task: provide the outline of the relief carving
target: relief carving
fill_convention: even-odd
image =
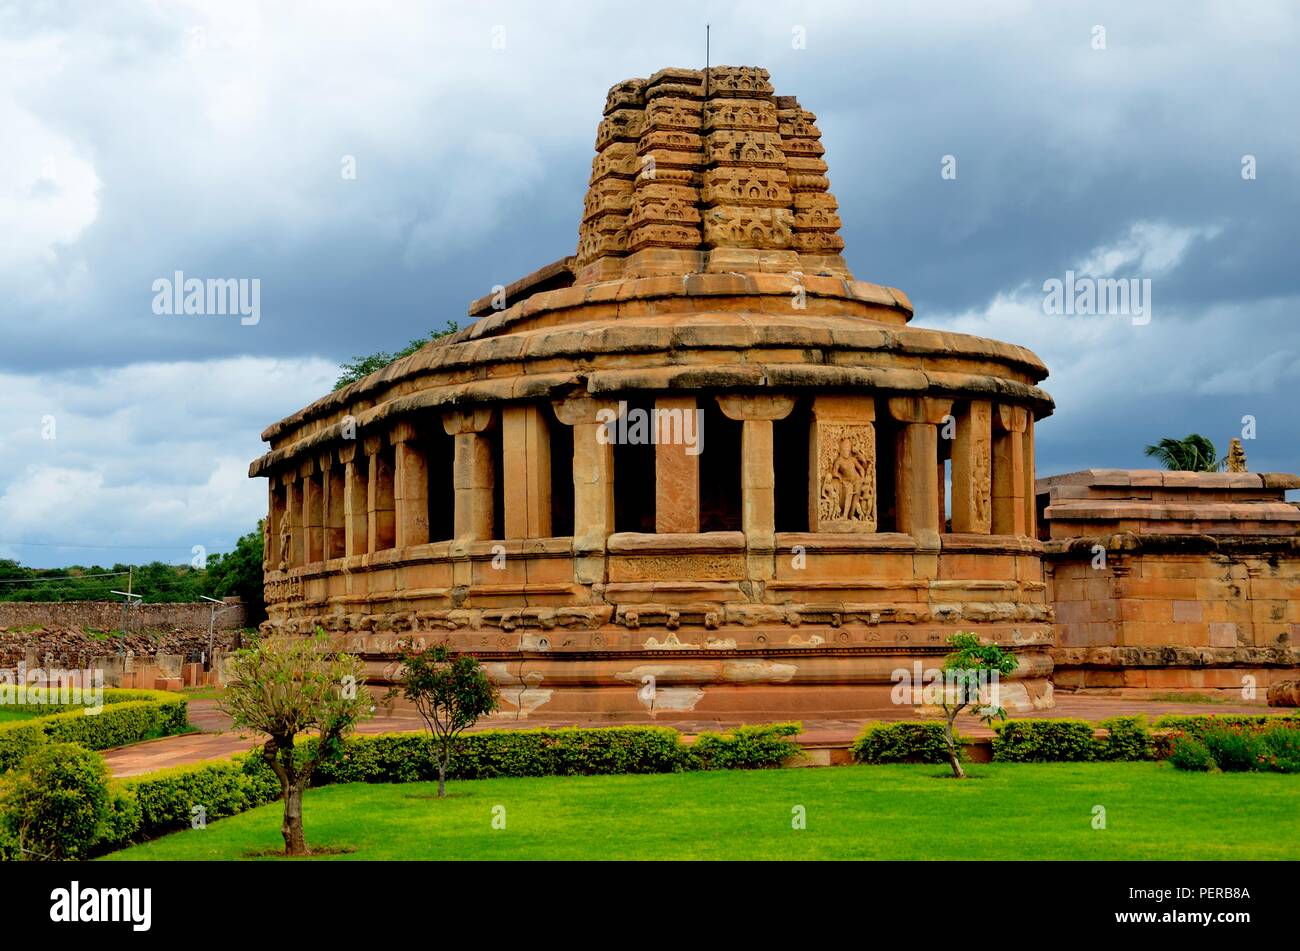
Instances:
[[[818,431],[818,481],[819,485],[818,514],[820,523],[851,522],[855,530],[874,531],[876,506],[875,491],[876,480],[874,442],[872,428],[864,425],[836,425],[820,424]]]
[[[288,569],[291,545],[291,531],[289,515],[287,511],[281,514],[279,529],[279,554],[278,569],[283,570]]]
[[[986,440],[978,440],[973,447],[971,465],[974,488],[972,505],[975,525],[988,527],[991,523],[991,504],[989,487],[991,486],[991,444]]]

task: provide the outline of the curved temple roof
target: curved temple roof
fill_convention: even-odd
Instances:
[[[972,336],[910,327],[913,305],[901,290],[854,279],[841,254],[840,220],[815,119],[793,96],[776,96],[767,69],[718,65],[705,70],[670,68],[615,84],[605,98],[575,252],[470,303],[474,323],[268,427],[262,438],[278,443],[285,436],[328,438],[319,425],[349,406],[365,426],[400,407],[375,405],[406,395],[404,385],[419,376],[444,391],[422,396],[430,407],[479,397],[500,398],[503,391],[473,373],[498,364],[518,366],[529,385],[513,396],[543,396],[559,359],[580,373],[591,353],[640,354],[638,361],[660,362],[685,348],[746,354],[722,385],[746,386],[766,355],[804,351],[799,363],[814,363],[786,382],[828,385],[871,385],[901,392],[937,387],[981,387],[1033,403],[1040,417],[1052,411],[1051,397],[1034,385],[1048,375],[1039,358],[1022,347]],[[852,364],[869,367],[870,378],[842,378]],[[915,378],[887,369],[887,364],[925,373]],[[263,472],[275,453],[254,464],[253,472]],[[677,377],[649,382],[691,386]],[[943,381],[957,369],[968,377]]]

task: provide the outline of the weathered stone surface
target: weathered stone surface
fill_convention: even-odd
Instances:
[[[1269,687],[1267,694],[1268,705],[1275,707],[1300,707],[1300,680],[1289,680],[1276,683]]]
[[[903,291],[852,278],[841,256],[841,209],[831,192],[816,118],[792,97],[776,97],[764,70],[715,66],[708,70],[668,70],[612,87],[601,119],[575,254],[472,303],[472,324],[268,427],[269,452],[249,470],[268,477],[267,632],[305,634],[320,626],[363,655],[374,678],[391,678],[400,637],[435,638],[482,657],[512,713],[586,715],[633,710],[662,716],[859,714],[887,701],[898,668],[941,662],[953,630],[974,630],[1016,652],[1019,662],[1008,697],[1025,710],[1050,705],[1054,619],[1033,527],[1031,420],[1051,413],[1041,360],[1018,346],[908,326],[914,308]],[[701,457],[671,439],[642,442],[617,424],[632,407],[708,412]],[[1021,436],[1000,484],[994,432]],[[940,465],[953,457],[953,530],[945,523]],[[939,431],[955,411],[961,449],[939,448]],[[455,538],[430,541],[430,526],[451,512]],[[995,498],[1011,499],[1019,515],[997,522]],[[652,701],[641,694],[646,676],[656,679]]]

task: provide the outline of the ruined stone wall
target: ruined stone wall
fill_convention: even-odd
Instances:
[[[1300,559],[1268,553],[1239,557],[1209,552],[1201,554],[1143,554],[1097,570],[1089,560],[1054,565],[1050,586],[1058,624],[1055,682],[1059,688],[1241,689],[1249,675],[1260,689],[1292,675],[1300,660],[1296,636],[1300,629]]]
[[[1296,537],[1297,511],[1283,496],[1297,477],[1271,473],[1185,473],[1148,471],[1095,470],[1040,480],[1038,489],[1044,512],[1049,594],[1057,622],[1054,681],[1057,689],[1230,690],[1260,700],[1269,684],[1294,677],[1300,661],[1300,538]]]
[[[121,629],[123,622],[123,610],[121,602],[0,602],[0,628],[34,627],[91,629],[107,631]],[[210,604],[206,602],[190,603],[143,604],[129,609],[127,624],[129,630],[163,630],[177,628],[208,629]],[[238,599],[230,599],[217,616],[216,627],[223,630],[238,629],[244,627],[245,611]]]

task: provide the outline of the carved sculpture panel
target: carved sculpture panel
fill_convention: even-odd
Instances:
[[[816,427],[817,521],[816,530],[874,532],[876,528],[876,483],[874,427],[868,424],[817,423]]]
[[[727,206],[717,206],[707,210],[704,216],[704,243],[706,247],[730,247],[784,249],[790,247],[793,234],[793,214],[786,208],[758,208]]]
[[[973,511],[975,524],[981,526],[991,525],[991,498],[990,494],[991,478],[991,444],[984,439],[975,443],[972,450],[971,466],[972,472],[971,477],[976,488],[972,493],[971,503]]]
[[[678,130],[688,132],[699,132],[702,123],[701,104],[698,100],[691,100],[675,98],[658,98],[650,102],[645,111],[644,131]]]
[[[706,131],[725,129],[749,129],[759,131],[778,132],[777,110],[772,102],[750,99],[716,99],[708,102],[704,109],[703,124]]]

